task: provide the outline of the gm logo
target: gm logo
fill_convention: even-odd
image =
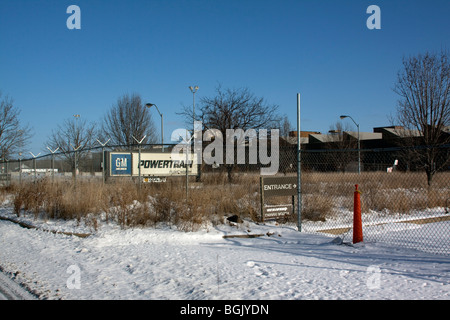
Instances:
[[[111,154],[111,174],[112,176],[117,175],[131,175],[132,162],[130,153],[113,153],[115,154]]]
[[[117,171],[122,170],[127,170],[127,165],[128,161],[127,157],[123,157],[121,158],[116,158],[116,169]]]

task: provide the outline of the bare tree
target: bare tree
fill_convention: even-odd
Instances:
[[[146,107],[142,102],[140,95],[136,94],[131,95],[126,94],[118,98],[117,102],[111,108],[105,116],[102,126],[102,133],[104,138],[111,139],[111,144],[120,145],[130,145],[137,144],[133,137],[140,140],[144,138],[143,143],[156,143],[157,139],[156,129],[150,113]]]
[[[8,96],[2,98],[2,94],[0,91],[0,159],[7,159],[16,153],[24,151],[22,149],[28,142],[31,136],[31,129],[27,126],[21,125],[19,117],[20,115],[20,110],[14,106],[12,98]]]
[[[279,117],[276,113],[279,106],[269,104],[261,97],[256,96],[246,88],[234,89],[224,89],[220,86],[217,86],[215,95],[210,97],[204,97],[200,99],[200,106],[197,113],[194,118],[201,121],[205,129],[216,129],[221,133],[221,137],[225,139],[227,129],[241,129],[245,132],[250,129],[257,131],[260,129],[265,129],[278,128],[280,121]],[[232,171],[236,165],[224,161],[228,176],[230,182],[232,179]],[[188,120],[192,121],[192,110],[186,107],[183,113]],[[246,137],[250,139],[253,137]]]
[[[216,88],[216,95],[212,97],[204,97],[201,99],[200,116],[196,119],[201,119],[205,127],[217,129],[225,135],[227,129],[240,129],[245,130],[250,129],[275,128],[279,122],[279,117],[276,113],[279,106],[269,104],[261,97],[257,97],[246,88],[234,89],[229,89],[223,90],[220,86]]]
[[[407,136],[403,140],[408,142],[412,145],[416,161],[425,169],[428,185],[431,185],[433,175],[449,162],[449,155],[448,148],[442,149],[443,145],[450,143],[450,135],[446,129],[450,124],[450,74],[449,53],[443,51],[439,54],[429,53],[421,54],[416,57],[403,58],[403,68],[398,74],[398,79],[393,90],[400,96],[395,121],[403,127],[402,131]]]
[[[74,117],[64,120],[63,125],[58,125],[56,130],[52,132],[47,143],[48,148],[55,150],[55,149],[59,148],[59,152],[61,152],[66,162],[70,165],[72,172],[75,172],[81,162],[83,162],[86,158],[88,153],[87,151],[95,145],[97,134],[96,126],[94,122],[89,122],[78,115],[74,115]]]

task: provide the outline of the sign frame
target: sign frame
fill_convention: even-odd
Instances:
[[[127,177],[131,176],[132,166],[132,156],[131,152],[109,152],[109,175],[112,177],[119,177],[117,176]]]
[[[140,156],[141,168],[141,177],[159,177],[182,176],[186,176],[186,168],[185,164],[186,160],[184,158],[179,160],[174,158],[171,152],[141,152]],[[139,153],[134,151],[127,152],[115,151],[107,152],[107,163],[109,168],[108,172],[110,177],[139,177]],[[190,176],[196,176],[198,172],[198,166],[196,165],[194,160],[195,154],[191,154],[187,167],[188,167],[187,174]],[[155,179],[149,179],[153,181]]]

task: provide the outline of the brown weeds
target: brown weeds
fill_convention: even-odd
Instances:
[[[44,179],[39,181],[10,186],[1,190],[2,198],[6,199],[6,194],[12,194],[14,211],[19,217],[24,211],[33,213],[36,218],[40,216],[46,219],[75,219],[97,230],[99,221],[114,221],[122,227],[152,226],[163,223],[175,226],[184,231],[193,231],[206,223],[219,224],[224,223],[224,218],[232,215],[259,221],[260,215],[259,175],[249,174],[236,175],[231,185],[224,173],[211,173],[202,175],[202,182],[195,182],[193,176],[190,181],[189,195],[186,200],[185,179],[181,178],[168,179],[166,183],[143,184],[141,190],[134,182],[119,180],[104,184],[100,182],[79,180],[76,185],[70,181]],[[302,174],[302,218],[315,221],[323,221],[335,214],[336,210],[342,208],[352,210],[355,184],[359,184],[363,212],[384,211],[395,213],[406,213],[427,208],[444,207],[450,196],[449,180],[450,173],[439,173],[435,176],[432,187],[428,187],[422,173],[413,173],[397,172],[392,173],[378,172],[365,172],[360,175],[353,173],[320,173],[308,172]],[[276,204],[292,203],[290,197],[266,199],[267,203]]]

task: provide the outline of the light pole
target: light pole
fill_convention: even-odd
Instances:
[[[195,94],[198,90],[199,88],[198,86],[192,87],[194,86],[189,86],[189,88],[193,94],[193,124],[194,126],[195,118]]]
[[[75,152],[74,157],[75,155],[75,183],[78,169],[77,156],[77,151],[79,148],[80,147],[79,142],[79,137],[78,126],[77,124],[80,117],[80,115],[78,114],[74,114],[73,116],[75,119],[75,130],[74,143],[76,147],[76,148],[72,146]]]
[[[162,150],[164,153],[164,137],[163,120],[163,115],[159,110],[159,109],[156,104],[148,103],[147,102],[146,107],[151,108],[152,106],[156,107],[156,109],[159,114],[161,118],[161,144]]]
[[[354,123],[357,126],[358,136],[357,140],[358,144],[358,174],[362,173],[361,172],[361,165],[360,148],[360,129],[359,124],[355,122],[355,121],[351,116],[347,115],[342,115],[341,114],[340,119],[350,118]]]
[[[194,137],[194,142],[195,140],[195,93],[198,91],[199,87],[197,86],[189,86],[189,88],[193,94],[193,126],[192,137]],[[197,169],[198,170],[197,175],[197,182],[200,181],[201,177],[201,164],[198,164]],[[195,154],[193,157],[193,164],[191,165],[194,165],[194,160]],[[186,176],[187,174],[187,166],[186,168]],[[197,161],[199,160],[201,159],[197,159]],[[186,178],[187,180],[187,177]]]
[[[22,185],[22,166],[21,162],[22,156],[22,152],[19,152],[19,184]]]
[[[71,144],[70,144],[72,147],[74,151],[75,169],[74,182],[74,186],[76,189],[77,179],[77,173],[78,163],[78,159],[77,155],[79,148],[80,150],[81,145],[79,145],[76,147],[75,147]]]

